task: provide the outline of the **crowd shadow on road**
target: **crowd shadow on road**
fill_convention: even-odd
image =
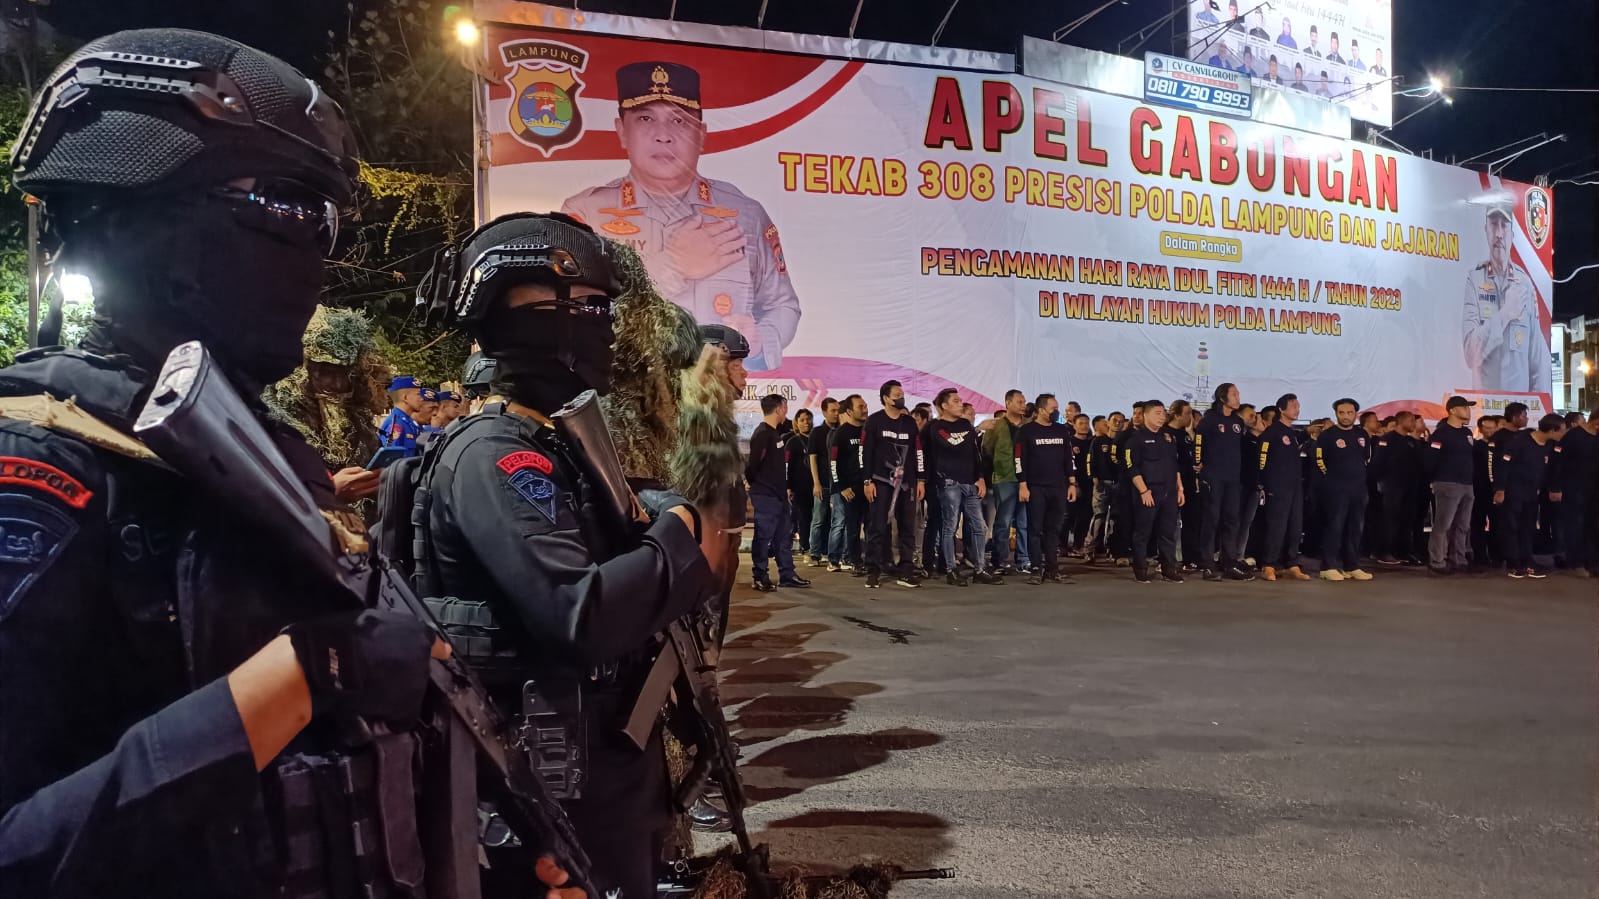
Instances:
[[[919,812],[877,809],[872,810],[820,809],[773,821],[755,837],[771,846],[775,869],[796,865],[811,874],[838,873],[858,864],[889,863],[908,869],[935,868],[954,848],[950,822],[938,816]]]
[[[790,797],[814,786],[836,782],[847,776],[884,763],[893,752],[928,748],[942,741],[940,735],[913,728],[893,728],[865,734],[830,734],[799,739],[766,750],[744,763],[745,770],[762,774],[760,784],[746,784],[746,793],[754,803]]]

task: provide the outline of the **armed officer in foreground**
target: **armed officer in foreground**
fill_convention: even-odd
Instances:
[[[338,211],[354,190],[353,138],[338,107],[289,65],[236,42],[197,32],[153,30],[117,33],[90,43],[54,72],[25,124],[13,156],[17,186],[42,199],[60,264],[96,277],[97,317],[80,350],[37,349],[0,373],[0,509],[8,536],[27,534],[26,550],[8,549],[0,598],[0,896],[416,896],[424,874],[414,761],[426,752],[409,729],[422,704],[430,654],[446,654],[422,621],[400,612],[344,611],[326,587],[275,558],[262,532],[239,521],[224,497],[204,496],[129,435],[169,350],[190,340],[203,340],[233,388],[251,398],[299,364],[302,334],[315,308]],[[342,514],[324,464],[293,429],[266,419],[259,424],[327,514]],[[348,737],[350,714],[388,726],[383,736]]]
[[[585,391],[608,392],[612,371],[613,299],[621,290],[609,245],[569,216],[521,214],[497,218],[471,234],[432,274],[431,301],[447,322],[470,332],[496,364],[493,391],[507,400],[455,425],[425,457],[417,500],[423,528],[416,576],[424,595],[453,598],[460,620],[492,636],[491,647],[472,660],[504,706],[523,717],[541,742],[556,731],[555,745],[541,745],[535,765],[561,781],[571,816],[595,868],[596,888],[630,898],[652,896],[661,836],[668,824],[667,777],[658,722],[660,706],[641,709],[644,727],[624,732],[658,647],[657,634],[705,599],[714,584],[697,536],[699,519],[690,505],[669,494],[645,495],[655,520],[623,529],[606,515],[595,465],[553,420]]]

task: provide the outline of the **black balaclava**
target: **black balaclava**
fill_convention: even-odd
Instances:
[[[485,354],[496,360],[493,391],[546,414],[554,412],[586,390],[592,389],[603,395],[610,391],[614,335],[610,301],[603,297],[595,297],[596,305],[581,306],[553,301],[511,306],[502,299],[488,314],[477,331],[477,338]]]
[[[127,354],[150,372],[158,370],[172,347],[189,340],[202,340],[243,393],[251,394],[291,373],[303,360],[302,338],[321,291],[323,264],[322,249],[312,240],[295,238],[244,224],[226,200],[203,195],[113,210],[70,228],[63,241],[67,266],[84,268],[96,287],[97,319],[83,345],[94,352]]]

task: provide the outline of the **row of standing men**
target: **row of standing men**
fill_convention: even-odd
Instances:
[[[1212,579],[1309,579],[1301,555],[1317,558],[1323,580],[1370,580],[1363,558],[1384,566],[1425,565],[1438,576],[1505,567],[1513,577],[1541,577],[1532,549],[1551,551],[1558,566],[1583,574],[1596,558],[1595,524],[1588,512],[1595,497],[1599,418],[1547,416],[1531,429],[1523,403],[1470,425],[1473,401],[1452,396],[1445,419],[1429,431],[1419,415],[1405,410],[1383,420],[1348,397],[1334,403],[1333,416],[1296,429],[1300,401],[1291,393],[1260,409],[1240,401],[1236,385],[1222,384],[1203,416],[1186,401],[1136,403],[1130,415],[1089,416],[1047,393],[1029,402],[1020,391],[1009,391],[1005,408],[983,423],[953,388],[906,412],[901,385],[889,381],[880,392],[882,410],[869,415],[861,396],[824,400],[819,425],[802,409],[791,425],[779,396],[766,398],[766,420],[751,443],[750,485],[756,506],[755,587],[769,590],[765,559],[777,559],[782,586],[807,586],[784,556],[788,541],[773,538],[798,530],[799,548],[813,566],[913,588],[935,573],[951,584],[1000,583],[1002,575],[1026,575],[1031,584],[1060,579],[1059,556],[1129,565],[1140,582],[1154,579],[1147,561],[1157,556],[1163,579],[1179,582],[1186,571]],[[790,506],[780,529],[771,509]],[[907,511],[900,512],[894,484],[901,483]]]

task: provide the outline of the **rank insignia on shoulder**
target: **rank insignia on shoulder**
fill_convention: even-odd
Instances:
[[[556,521],[556,509],[557,489],[552,481],[530,469],[524,469],[518,471],[509,478],[508,484],[553,525]]]
[[[14,492],[0,493],[0,622],[5,619],[40,576],[48,569],[77,531],[79,525],[63,511],[33,497]]]
[[[522,470],[532,469],[547,475],[553,472],[553,463],[544,455],[535,451],[517,451],[504,456],[497,461],[496,465],[507,475],[513,475]]]
[[[49,464],[35,460],[17,457],[0,456],[0,485],[13,485],[49,493],[76,509],[84,509],[93,495],[82,483],[67,473]]]

